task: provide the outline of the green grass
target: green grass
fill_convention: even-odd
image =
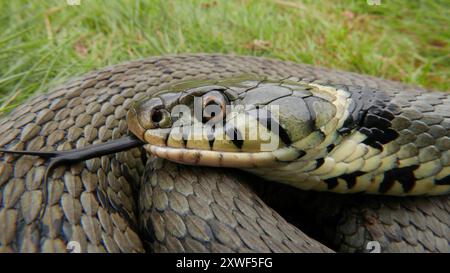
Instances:
[[[450,60],[449,1],[403,1],[381,0],[380,6],[369,6],[365,0],[351,1],[308,1],[278,0],[270,1],[224,1],[157,1],[81,0],[81,6],[68,6],[65,0],[43,1],[16,1],[0,0],[0,15],[0,113],[11,109],[33,94],[46,91],[51,87],[71,77],[99,67],[148,56],[172,53],[201,52],[219,52],[272,57],[379,76],[440,90],[450,90]]]

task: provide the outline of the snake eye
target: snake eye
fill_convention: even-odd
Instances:
[[[202,100],[203,108],[203,114],[202,121],[203,123],[210,122],[217,122],[223,119],[225,116],[227,100],[220,92],[216,91],[212,91],[202,97],[203,101]]]
[[[167,128],[171,126],[171,119],[170,115],[168,111],[164,109],[155,109],[150,113],[152,124],[153,122],[153,128]]]

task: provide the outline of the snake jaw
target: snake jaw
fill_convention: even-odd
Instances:
[[[144,145],[144,149],[155,156],[179,163],[190,165],[198,165],[214,167],[225,167],[246,169],[247,168],[253,168],[268,167],[277,165],[277,160],[273,152],[241,153],[243,152],[225,152],[205,150],[194,149],[176,148],[164,146],[165,147],[149,144]]]

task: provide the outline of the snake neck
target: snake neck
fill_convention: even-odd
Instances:
[[[438,195],[450,193],[449,134],[448,124],[450,120],[449,115],[443,112],[423,114],[418,111],[417,107],[433,107],[427,100],[431,96],[436,104],[433,108],[448,104],[448,95],[420,93],[413,95],[412,103],[406,104],[400,95],[394,92],[390,94],[376,89],[362,89],[358,87],[346,87],[345,90],[335,89],[334,93],[338,99],[334,102],[338,109],[343,109],[336,126],[322,136],[318,134],[310,136],[293,145],[303,149],[305,155],[297,160],[265,168],[254,168],[245,170],[271,180],[278,181],[305,190],[329,191],[339,193],[359,193],[382,194],[399,196],[410,195]]]

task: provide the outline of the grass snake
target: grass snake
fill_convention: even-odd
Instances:
[[[121,64],[94,71],[35,98],[14,110],[0,121],[0,148],[16,151],[39,151],[40,156],[3,153],[0,168],[0,252],[66,252],[69,242],[76,242],[83,252],[292,252],[370,251],[369,245],[375,241],[383,252],[450,252],[450,169],[449,156],[450,100],[447,93],[426,91],[420,88],[367,76],[263,58],[202,54],[155,57]],[[202,166],[241,168],[252,175],[235,170]],[[193,167],[164,161],[161,157],[176,162],[200,166]],[[320,193],[309,189],[351,194]],[[276,141],[268,146],[263,136]]]

